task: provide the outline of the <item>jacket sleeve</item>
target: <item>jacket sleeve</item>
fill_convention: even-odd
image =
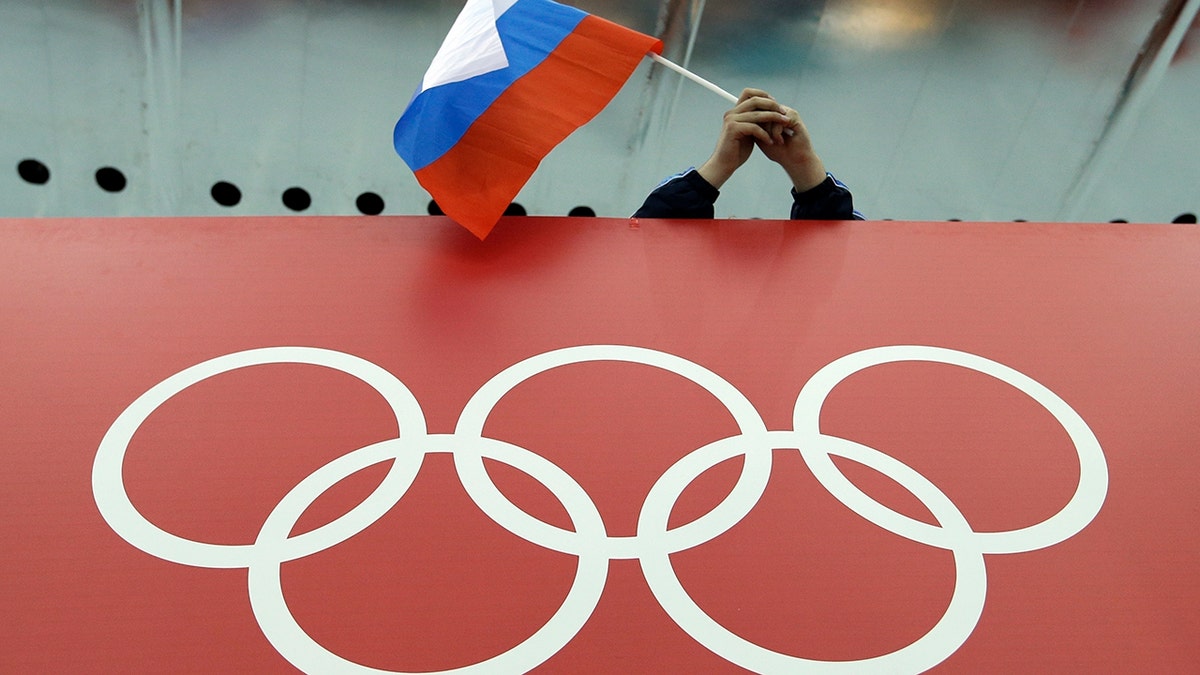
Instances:
[[[632,216],[638,218],[710,219],[714,217],[714,204],[720,192],[709,183],[693,168],[685,172],[668,178],[650,193],[643,204]]]
[[[792,190],[793,203],[791,210],[791,219],[798,220],[865,220],[864,216],[854,209],[852,195],[848,188],[831,174],[827,174],[826,179],[815,187],[802,193]]]

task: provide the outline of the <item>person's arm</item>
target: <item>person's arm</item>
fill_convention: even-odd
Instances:
[[[756,89],[745,89],[734,108],[724,114],[721,132],[714,150],[708,159],[699,167],[669,179],[655,189],[633,216],[641,218],[712,218],[720,187],[747,161],[755,145],[768,145],[777,142],[768,129],[773,124],[780,139],[783,135],[781,130],[789,121],[785,108],[776,102],[766,92]]]
[[[783,127],[791,121],[787,108],[778,103],[765,91],[748,88],[743,90],[735,107],[724,114],[722,128],[713,154],[696,170],[706,181],[718,189],[748,160],[755,146],[772,147],[784,141]]]
[[[781,166],[791,181],[793,202],[790,215],[792,219],[817,220],[840,220],[863,219],[862,215],[854,210],[852,194],[847,187],[827,172],[821,159],[816,153],[809,133],[795,109],[782,106],[787,122],[783,124],[783,134],[776,128],[770,128],[772,136],[777,142],[766,144],[758,143],[759,147],[767,157]]]
[[[714,215],[714,204],[720,192],[709,183],[693,168],[685,172],[669,178],[652,191],[640,208],[632,216],[637,218],[711,219]]]
[[[864,216],[854,209],[852,194],[849,189],[831,174],[826,174],[825,178],[815,186],[803,192],[797,192],[795,188],[792,189],[793,202],[790,217],[794,220],[865,220]]]

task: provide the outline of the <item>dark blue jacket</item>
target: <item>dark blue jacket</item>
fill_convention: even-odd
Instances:
[[[710,219],[714,217],[714,204],[720,192],[709,183],[694,168],[666,180],[653,191],[632,217],[641,218]],[[800,193],[792,190],[793,203],[791,209],[791,219],[804,220],[864,220],[864,216],[854,209],[852,195],[847,187],[828,173],[825,181],[810,190]]]

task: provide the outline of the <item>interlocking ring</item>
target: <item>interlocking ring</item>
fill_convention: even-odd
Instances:
[[[1107,493],[1108,475],[1103,450],[1083,419],[1057,395],[1031,378],[997,362],[955,350],[923,346],[892,346],[865,350],[837,359],[816,373],[798,393],[791,431],[769,431],[753,405],[725,379],[691,361],[658,351],[631,346],[587,345],[546,352],[515,364],[486,382],[466,404],[453,434],[428,434],[420,406],[403,382],[376,365],[348,354],[316,348],[280,347],[243,351],[206,361],[167,378],[138,398],[116,419],[100,443],[93,467],[93,495],[103,518],[118,535],[137,548],[167,561],[199,567],[247,568],[251,607],[265,636],[284,658],[305,672],[389,673],[349,661],[318,644],[297,624],[284,599],[280,577],[281,564],[334,547],[373,524],[402,499],[428,453],[450,453],[467,494],[491,520],[533,544],[579,558],[574,583],[557,612],[529,638],[495,657],[442,673],[525,672],[543,663],[571,641],[594,611],[604,589],[610,560],[638,559],[654,597],[677,624],[702,646],[740,667],[762,673],[810,670],[921,672],[948,658],[970,637],[982,613],[987,588],[984,555],[1028,551],[1055,545],[1084,529],[1099,512]],[[819,482],[854,513],[890,532],[952,553],[956,570],[954,591],[944,615],[926,635],[889,654],[851,661],[818,661],[775,652],[736,635],[707,615],[691,598],[673,570],[669,555],[704,544],[735,526],[758,503],[770,477],[774,450],[796,449]],[[311,364],[346,372],[377,390],[393,410],[400,436],[354,450],[319,468],[290,490],[266,518],[253,544],[223,545],[194,541],[165,532],[140,514],[127,496],[122,471],[126,449],[138,427],[164,402],[197,382],[241,367],[281,363]],[[916,470],[874,448],[820,432],[818,419],[826,397],[843,379],[867,367],[902,361],[927,361],[955,365],[992,376],[1022,391],[1050,412],[1066,431],[1079,454],[1080,483],[1066,506],[1039,524],[1006,532],[975,532],[949,497]],[[676,462],[654,484],[641,507],[635,536],[610,537],[598,508],[577,480],[544,457],[508,442],[483,436],[484,424],[496,404],[519,383],[554,368],[594,361],[620,361],[658,368],[684,377],[714,395],[732,414],[740,433],[699,447]],[[386,476],[372,493],[342,516],[312,531],[290,535],[300,517],[324,492],[353,473],[386,460],[392,463]],[[553,526],[516,507],[492,482],[483,459],[503,462],[542,483],[567,510],[573,530]],[[686,486],[721,461],[741,456],[744,467],[733,489],[717,506],[689,523],[668,528],[669,515]],[[838,470],[831,457],[849,458],[889,477],[919,499],[938,521],[934,526],[896,512],[862,492]]]

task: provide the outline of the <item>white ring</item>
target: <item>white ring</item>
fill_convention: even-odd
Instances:
[[[389,372],[366,360],[336,351],[301,347],[276,347],[243,351],[215,358],[188,368],[164,380],[140,396],[119,415],[101,441],[93,464],[92,481],[94,499],[103,518],[118,535],[139,549],[168,561],[199,567],[226,568],[247,567],[254,552],[254,545],[226,545],[194,541],[166,532],[146,519],[133,505],[124,486],[123,465],[129,443],[140,426],[160,405],[192,385],[219,374],[254,365],[293,363],[324,366],[356,377],[377,391],[389,404],[405,437],[419,439],[425,435],[425,421],[419,405],[409,390]],[[406,490],[420,468],[420,456],[413,462],[395,461],[377,490],[357,506],[330,523],[294,537],[288,548],[296,558],[315,552],[329,541],[331,532],[338,532],[348,537],[370,524],[392,505],[383,506],[387,491]]]
[[[843,439],[825,436],[820,438],[820,450],[805,448],[802,452],[823,452],[848,458],[884,473],[911,492],[929,509],[945,531],[958,540],[959,545],[952,548],[956,572],[954,593],[943,616],[929,632],[909,645],[888,654],[858,660],[822,661],[787,655],[760,646],[732,632],[706,614],[687,593],[675,572],[667,551],[661,550],[642,556],[641,561],[644,576],[660,605],[685,632],[712,652],[737,665],[757,673],[826,672],[921,672],[936,665],[956,651],[971,634],[981,614],[986,594],[986,573],[983,557],[970,540],[973,533],[962,514],[948,497],[917,472],[903,465],[903,470],[893,473],[899,463],[874,449]],[[678,477],[660,498],[674,503],[688,483],[699,474]],[[782,431],[774,446],[789,447]],[[661,508],[658,522],[647,524],[656,527],[663,525]],[[731,452],[720,461],[735,455]],[[804,437],[804,443],[815,439]]]
[[[955,365],[989,375],[1014,387],[1030,397],[1051,413],[1068,434],[1077,452],[1080,466],[1080,479],[1075,493],[1059,512],[1035,525],[1008,531],[975,533],[977,545],[983,553],[1009,553],[1029,551],[1054,545],[1081,531],[1098,513],[1106,498],[1108,482],[1107,465],[1099,442],[1082,418],[1064,401],[1046,387],[1018,371],[983,357],[944,348],[921,346],[888,346],[860,351],[835,360],[814,374],[800,392],[794,410],[793,429],[805,439],[821,437],[819,418],[825,399],[837,384],[858,371],[881,364],[910,361],[925,361]],[[813,473],[836,498],[865,519],[895,534],[932,546],[949,549],[953,546],[946,539],[944,530],[899,513],[875,500],[845,478],[826,454],[808,453],[803,455]],[[896,467],[906,466],[896,461]]]
[[[611,345],[589,345],[554,350],[523,360],[499,373],[481,387],[465,406],[455,431],[455,437],[465,439],[481,438],[485,422],[499,400],[519,384],[533,376],[561,366],[596,361],[626,362],[651,366],[677,374],[697,384],[712,394],[729,410],[742,434],[760,434],[766,431],[764,423],[753,406],[743,394],[718,375],[690,361],[673,355],[638,347]],[[464,486],[477,505],[491,518],[503,527],[545,547],[574,554],[599,547],[611,551],[615,557],[636,557],[644,542],[626,537],[608,537],[602,522],[599,531],[571,532],[551,525],[517,508],[492,482],[479,453],[455,452],[455,464]],[[742,504],[747,512],[765,488],[771,465],[770,449],[748,456],[742,473],[727,499],[732,504]],[[707,529],[712,522],[726,522],[730,526],[745,513],[735,515],[723,503],[696,520],[702,524],[690,530]]]
[[[249,565],[248,585],[252,609],[265,636],[282,656],[299,669],[311,673],[369,673],[379,675],[401,672],[381,670],[359,664],[333,653],[311,638],[298,623],[285,602],[281,580],[281,556],[268,554],[288,544],[288,535],[302,514],[328,489],[348,476],[381,460],[369,446],[332,462],[306,478],[284,497],[264,522],[255,544],[256,555]],[[475,664],[437,672],[443,675],[476,673],[525,672],[539,665],[563,648],[581,629],[596,607],[605,586],[609,561],[602,551],[580,553],[574,582],[563,603],[548,621],[528,638],[505,652]],[[560,500],[574,523],[599,522],[599,514],[584,492],[585,502],[580,500],[576,484],[539,474],[539,472],[562,473],[548,461],[527,461],[539,457],[527,451],[495,441],[476,439],[477,448],[473,454],[508,463],[542,482]],[[458,438],[430,436],[429,451],[453,449],[457,453],[464,441]],[[401,443],[395,439],[378,445]]]

